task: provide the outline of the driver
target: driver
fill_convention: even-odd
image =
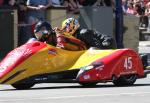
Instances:
[[[56,38],[54,30],[53,31],[52,27],[49,22],[45,21],[39,21],[36,25],[34,29],[34,35],[37,40],[43,42],[47,43],[51,45],[56,45]]]

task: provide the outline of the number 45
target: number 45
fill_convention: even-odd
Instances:
[[[132,65],[133,67],[132,62],[132,57],[127,57],[126,59],[125,57],[124,66],[126,70],[132,69]]]

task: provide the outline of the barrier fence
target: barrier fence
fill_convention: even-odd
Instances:
[[[84,7],[80,9],[80,14],[68,14],[65,7],[55,7],[55,8],[51,8],[47,10],[47,12],[46,19],[51,22],[52,27],[56,27],[56,26],[60,27],[63,20],[69,17],[72,17],[79,18],[80,24],[81,22],[81,27],[84,27],[98,30],[98,31],[111,36],[114,37],[115,37],[115,26],[114,22],[115,17],[113,17],[113,13],[111,8],[107,7],[91,8],[93,7]],[[17,11],[15,10],[4,10],[0,9],[0,58],[2,58],[10,51],[18,46],[23,44],[24,43],[32,36],[31,31],[32,33],[31,27],[33,26],[30,24],[18,24],[17,13]],[[137,29],[133,28],[138,26],[137,20],[138,22],[138,19],[134,19],[137,17],[133,17],[132,19],[128,16],[126,15],[124,24],[126,28],[127,27],[130,27],[124,33],[124,41],[125,47],[129,47],[133,49],[137,50],[138,46],[139,39],[139,35],[137,31]],[[132,36],[136,38],[134,41],[130,39]],[[131,24],[135,26],[132,26],[133,30],[130,29]],[[136,21],[132,23],[132,21]],[[132,44],[134,45],[129,45]],[[130,40],[130,44],[129,42]]]

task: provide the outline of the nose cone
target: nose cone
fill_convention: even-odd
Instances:
[[[15,49],[8,53],[4,59],[0,62],[0,79],[1,79],[15,68],[24,61],[38,51],[42,48],[46,46],[46,44],[41,42],[34,41],[33,43],[28,43],[21,46]]]

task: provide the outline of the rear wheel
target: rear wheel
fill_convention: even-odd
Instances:
[[[133,85],[135,82],[137,78],[137,75],[134,74],[132,75],[120,76],[119,78],[115,77],[113,77],[113,81],[114,85],[118,86],[122,86]]]
[[[12,84],[13,87],[20,90],[27,89],[29,89],[35,85],[34,83],[30,83],[26,84]]]

